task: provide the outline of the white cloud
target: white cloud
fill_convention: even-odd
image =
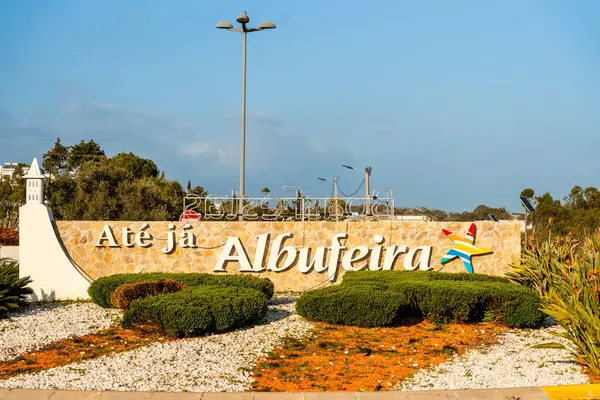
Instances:
[[[36,118],[35,124],[19,123],[28,127],[19,131],[30,136],[32,140],[15,143],[9,150],[6,146],[0,146],[0,158],[13,160],[12,154],[21,154],[26,161],[47,151],[57,137],[61,137],[64,144],[73,144],[83,140],[95,139],[109,156],[119,152],[132,152],[140,156],[153,159],[168,178],[202,185],[212,193],[227,193],[239,183],[239,112],[218,113],[212,117],[189,121],[165,113],[144,111],[111,103],[97,101],[77,95],[57,110],[45,110],[54,118]],[[246,176],[248,193],[257,192],[266,185],[276,192],[282,185],[302,185],[312,192],[318,192],[321,186],[316,183],[316,176],[326,175],[335,168],[339,160],[351,163],[355,159],[341,148],[323,148],[322,143],[309,143],[307,139],[287,130],[284,121],[269,112],[249,109],[247,116]],[[0,132],[9,132],[4,125],[0,124]],[[36,148],[31,144],[34,140],[38,142]],[[10,122],[12,132],[16,124]],[[8,137],[0,133],[0,139]]]
[[[214,143],[209,142],[197,142],[193,143],[187,143],[181,146],[181,153],[185,155],[194,156],[204,155],[215,151]]]

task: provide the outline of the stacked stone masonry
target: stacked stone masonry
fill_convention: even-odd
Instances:
[[[159,250],[166,246],[166,234],[169,230],[169,224],[174,224],[178,236],[184,223],[179,222],[73,221],[57,221],[56,226],[61,238],[71,258],[94,279],[108,275],[121,273],[160,272],[205,272],[212,273],[228,237],[238,236],[246,248],[250,260],[254,259],[258,234],[271,233],[271,243],[279,234],[290,233],[294,236],[284,243],[300,249],[306,247],[313,249],[320,246],[330,246],[333,236],[340,233],[348,233],[348,239],[340,242],[347,248],[364,245],[370,248],[377,246],[373,238],[378,234],[384,237],[383,247],[392,245],[407,246],[409,250],[418,246],[432,246],[431,268],[448,272],[466,272],[462,262],[457,258],[444,266],[439,262],[443,256],[453,245],[452,241],[444,236],[442,228],[463,236],[472,223],[412,222],[380,221],[351,222],[194,222],[189,230],[197,237],[197,248],[178,248],[169,255]],[[520,255],[520,228],[517,222],[501,222],[476,221],[477,232],[475,245],[493,250],[492,254],[473,257],[474,272],[492,275],[502,275],[509,270],[509,264],[518,262]],[[267,271],[255,274],[273,280],[277,291],[302,291],[321,284],[328,284],[327,272],[316,272],[302,273],[294,266],[283,272]],[[145,224],[150,226],[146,229],[154,238],[150,247],[124,247],[121,239],[121,229],[126,226],[135,233]],[[120,247],[95,247],[105,225],[110,226]],[[240,273],[238,264],[228,263],[226,273]],[[395,265],[395,270],[402,269],[402,255]],[[337,283],[342,280],[344,270],[340,267]]]

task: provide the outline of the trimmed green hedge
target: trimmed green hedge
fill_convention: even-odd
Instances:
[[[142,273],[140,274],[120,274],[99,278],[90,285],[88,292],[92,300],[97,304],[105,308],[114,308],[110,296],[118,287],[124,284],[133,283],[144,281],[155,281],[168,279],[178,281],[190,287],[196,287],[213,285],[241,287],[249,288],[258,290],[265,294],[267,298],[272,298],[274,291],[274,287],[273,282],[268,279],[244,275],[222,275],[198,273],[181,274],[171,273]]]
[[[343,275],[343,284],[357,283],[362,284],[368,282],[378,282],[388,284],[401,281],[436,281],[440,280],[449,281],[464,281],[487,282],[491,282],[512,283],[509,279],[504,277],[485,275],[486,274],[451,273],[432,271],[401,271],[392,270],[388,271],[367,271],[349,272]]]
[[[186,289],[180,292],[155,296],[134,300],[124,314],[123,327],[132,327],[139,323],[153,322],[158,324],[165,330],[178,337],[196,336],[211,332],[216,333],[228,331],[251,323],[264,317],[266,313],[268,300],[264,293],[255,289],[232,285],[228,287],[224,286],[203,286]]]
[[[327,322],[334,324],[376,327],[387,326],[404,317],[411,315],[420,315],[436,323],[479,321],[498,318],[511,327],[540,327],[546,316],[540,311],[541,301],[537,293],[528,288],[513,284],[503,278],[498,278],[481,275],[460,274],[412,271],[371,271],[346,273],[342,284],[304,293],[297,302],[296,307],[297,312],[310,320]]]

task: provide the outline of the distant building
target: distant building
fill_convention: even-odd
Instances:
[[[19,164],[20,163],[8,162],[7,162],[1,165],[0,166],[0,179],[10,179],[13,175],[15,171]],[[25,166],[23,168],[23,175],[27,174],[29,170],[29,167]]]
[[[412,222],[432,221],[434,220],[430,217],[425,215],[396,215],[395,217],[397,221]]]

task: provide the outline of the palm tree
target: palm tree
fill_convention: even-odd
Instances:
[[[264,195],[264,197],[267,197],[268,195],[271,191],[268,187],[263,187],[261,191]]]

